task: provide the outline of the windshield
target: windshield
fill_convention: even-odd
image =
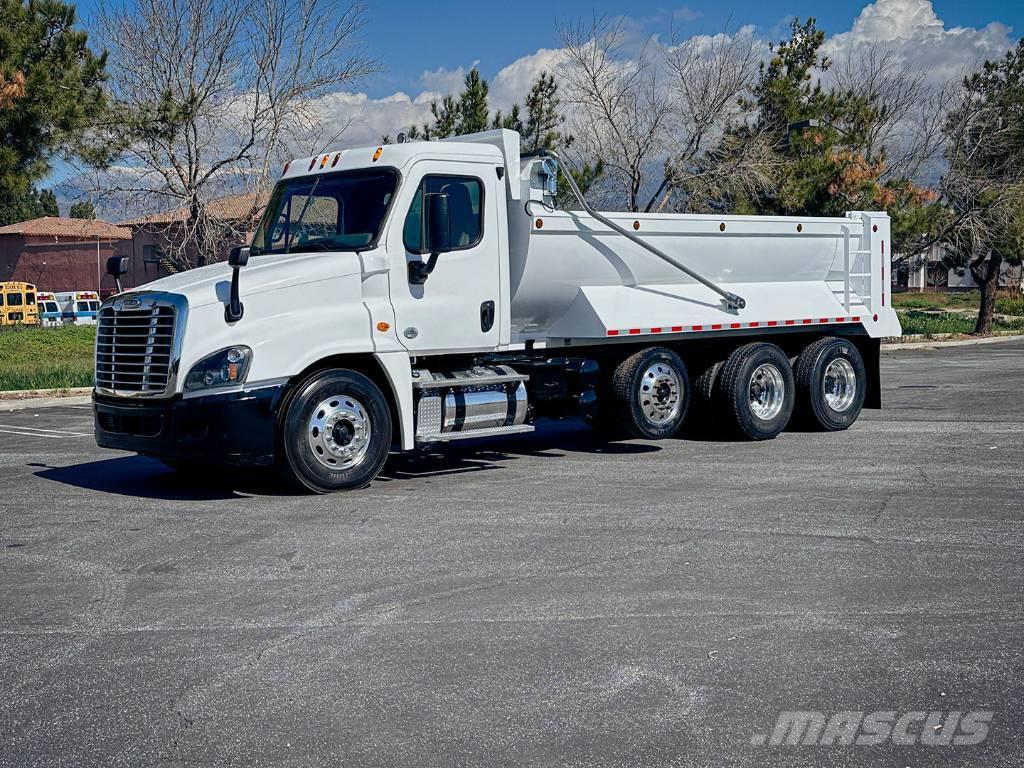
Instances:
[[[329,251],[348,251],[365,249],[375,243],[395,192],[398,176],[393,170],[381,169],[342,172],[282,181],[276,186],[255,234],[252,244],[252,255],[318,250]]]

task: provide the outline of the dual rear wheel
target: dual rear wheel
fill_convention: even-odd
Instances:
[[[796,414],[797,420],[806,427],[832,431],[848,428],[860,414],[866,393],[865,365],[855,345],[843,339],[831,337],[818,340],[804,348],[793,362],[778,345],[759,342],[738,347],[724,360],[708,366],[691,386],[686,366],[676,353],[666,347],[654,347],[639,351],[619,363],[612,376],[609,395],[614,407],[606,412],[605,419],[634,437],[659,440],[675,435],[682,426],[694,394],[705,421],[714,420],[716,426],[752,440],[772,439],[784,430]]]

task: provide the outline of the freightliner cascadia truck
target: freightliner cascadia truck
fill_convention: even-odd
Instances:
[[[850,212],[843,217],[819,218],[597,212],[566,173],[561,178],[576,196],[568,211],[554,207],[559,158],[554,151],[521,156],[518,133],[502,129],[453,139],[349,149],[292,161],[276,184],[250,245],[233,249],[227,262],[175,274],[105,300],[98,316],[94,405],[98,445],[152,456],[180,470],[197,465],[275,466],[298,487],[315,493],[357,488],[372,482],[390,453],[448,441],[529,433],[538,418],[585,418],[604,433],[656,440],[674,437],[694,411],[717,428],[754,440],[773,439],[793,420],[824,430],[845,430],[865,408],[880,408],[879,339],[901,332],[886,291],[891,222],[884,212]],[[115,257],[107,267],[116,276],[125,266]]]

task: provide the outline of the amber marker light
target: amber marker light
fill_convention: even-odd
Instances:
[[[372,158],[375,163],[380,157],[382,155],[383,147],[378,147],[374,153],[373,158]]]
[[[377,323],[376,327],[378,331],[383,332],[387,332],[390,328],[390,324],[386,322],[382,321]]]

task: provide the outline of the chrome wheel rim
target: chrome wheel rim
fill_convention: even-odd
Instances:
[[[843,412],[849,409],[855,400],[857,389],[856,376],[852,365],[847,359],[840,357],[833,360],[826,368],[823,379],[823,389],[825,402],[833,411]]]
[[[750,380],[749,389],[749,401],[751,410],[754,416],[763,421],[770,421],[780,414],[782,409],[785,395],[785,387],[783,375],[777,367],[769,362],[759,366],[754,370]]]
[[[348,396],[339,395],[322,400],[312,412],[307,425],[307,444],[314,458],[323,466],[333,471],[345,470],[354,467],[364,460],[368,451],[372,434],[372,427],[366,408],[357,400]]]
[[[670,422],[678,416],[682,407],[682,383],[680,373],[672,366],[663,362],[656,362],[647,367],[641,376],[637,396],[642,412],[651,423],[662,424]]]

